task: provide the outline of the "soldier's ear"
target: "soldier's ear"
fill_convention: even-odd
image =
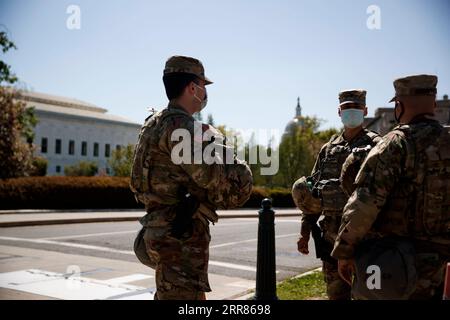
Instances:
[[[184,93],[188,93],[189,95],[193,95],[195,92],[195,87],[193,82],[191,82],[185,87],[184,92]]]
[[[195,88],[196,86],[194,82],[192,80],[189,85],[189,89],[191,93],[195,93],[196,88]]]
[[[338,107],[338,114],[340,118],[341,116],[341,109],[342,108]]]
[[[364,107],[364,116],[367,116],[368,112],[368,108],[366,107]]]

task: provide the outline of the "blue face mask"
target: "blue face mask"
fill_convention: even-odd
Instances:
[[[355,128],[363,124],[364,118],[364,110],[358,109],[347,109],[345,110],[341,110],[341,120],[345,127],[350,128]]]
[[[206,88],[203,88],[198,85],[194,83],[195,86],[200,89],[205,91],[205,96],[203,100],[202,100],[195,94],[194,93],[194,98],[198,100],[201,104],[200,107],[200,111],[201,111],[206,107],[208,100]]]

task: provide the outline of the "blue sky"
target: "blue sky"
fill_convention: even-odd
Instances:
[[[197,57],[204,63],[207,75],[216,83],[208,87],[209,103],[203,114],[212,113],[216,122],[234,128],[274,128],[282,131],[285,125],[294,115],[297,96],[300,96],[304,114],[317,116],[325,121],[321,128],[342,126],[337,113],[338,91],[349,88],[363,88],[368,91],[367,100],[370,116],[376,107],[388,106],[387,102],[393,94],[392,81],[398,77],[415,73],[438,74],[438,96],[450,92],[450,1],[419,1],[415,0],[249,1],[132,1],[104,0],[98,1],[0,0],[0,28],[6,28],[19,49],[6,54],[4,58],[23,82],[35,91],[77,98],[107,108],[111,113],[124,116],[141,123],[148,113],[147,107],[163,108],[167,103],[162,80],[162,71],[166,60],[170,55],[179,54]],[[81,30],[66,29],[67,8],[72,3],[81,8]],[[366,11],[369,5],[376,5],[380,8],[381,30],[369,30],[365,24],[369,16]]]

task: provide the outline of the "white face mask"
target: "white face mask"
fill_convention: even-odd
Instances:
[[[195,98],[201,103],[199,112],[203,110],[206,106],[208,101],[207,97],[207,93],[206,88],[203,88],[194,83],[195,86],[200,89],[205,91],[205,97],[202,101],[194,92],[194,98]]]
[[[354,128],[358,127],[363,124],[364,118],[364,110],[358,109],[347,109],[345,110],[341,110],[341,120],[345,127],[350,128]]]

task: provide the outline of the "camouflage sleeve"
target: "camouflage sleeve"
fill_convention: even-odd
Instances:
[[[321,214],[321,213],[317,214],[317,213],[303,211],[301,215],[301,228],[300,233],[302,237],[309,237],[311,232],[311,228],[312,224],[315,224],[319,218]],[[322,161],[324,157],[327,144],[326,144],[324,145],[323,145],[317,157],[313,168],[311,172],[311,176],[313,176],[317,175],[321,165],[321,161]],[[317,181],[316,179],[313,181]]]
[[[324,144],[326,145],[323,145],[316,159],[316,161],[312,170],[311,175],[312,176],[316,175],[317,173],[320,169],[322,160],[324,159],[327,146],[328,146],[328,143]]]
[[[395,132],[391,132],[384,137],[369,153],[363,163],[355,181],[356,189],[352,194],[344,209],[342,220],[332,254],[333,258],[340,259],[351,258],[354,254],[354,248],[366,235],[375,221],[389,194],[397,182],[401,172],[406,152],[406,148],[405,141]]]
[[[221,208],[227,208],[236,207],[242,205],[250,196],[252,188],[252,175],[250,170],[246,163],[237,158],[232,147],[226,144],[224,136],[216,129],[207,125],[195,122],[190,118],[186,116],[179,116],[169,119],[165,129],[162,129],[163,135],[160,141],[160,148],[171,156],[172,161],[176,164],[180,165],[187,174],[198,187],[206,189],[210,202]]]
[[[316,224],[321,214],[302,214],[301,217],[301,226],[300,235],[303,237],[309,238],[312,228],[313,225]]]

